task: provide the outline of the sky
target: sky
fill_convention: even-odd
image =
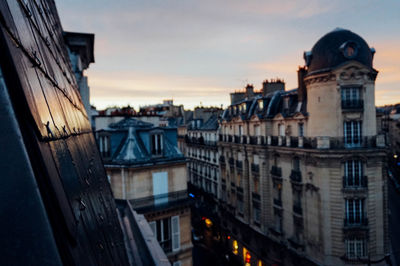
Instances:
[[[86,72],[89,82],[92,103],[99,109],[115,105],[123,106],[128,104],[135,107],[162,102],[163,99],[173,99],[175,104],[183,104],[186,110],[195,106],[227,106],[229,102],[229,93],[244,88],[247,83],[253,84],[256,89],[260,89],[262,81],[273,78],[285,79],[287,89],[297,88],[297,67],[304,65],[303,52],[309,51],[319,38],[338,27],[348,29],[360,35],[377,51],[374,57],[374,66],[379,72],[376,82],[376,105],[382,105],[400,102],[400,0],[394,0],[290,0],[161,0],[55,0],[64,30],[95,33],[95,61]]]

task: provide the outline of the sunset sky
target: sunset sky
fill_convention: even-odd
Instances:
[[[265,0],[244,1],[240,0],[153,0],[56,0],[58,11],[65,31],[89,32],[95,34],[95,63],[91,65],[87,73],[91,90],[91,101],[98,109],[113,105],[129,105],[136,107],[141,105],[157,103],[168,98],[174,99],[175,104],[183,104],[187,109],[201,104],[205,106],[229,104],[229,92],[243,88],[249,82],[259,89],[263,80],[278,77],[285,80],[287,90],[297,87],[297,76],[296,71],[299,65],[304,65],[303,52],[310,50],[317,40],[328,32],[338,27],[348,29],[362,36],[370,46],[376,49],[373,67],[380,71],[376,83],[376,104],[380,105],[400,102],[400,0],[351,0],[324,1],[320,0],[273,1]]]

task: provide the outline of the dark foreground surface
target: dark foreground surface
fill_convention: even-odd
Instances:
[[[400,191],[395,189],[395,182],[389,178],[388,186],[389,208],[390,212],[389,217],[389,235],[391,240],[392,248],[392,252],[394,260],[395,265],[400,265]],[[394,178],[399,181],[399,175],[394,172]]]

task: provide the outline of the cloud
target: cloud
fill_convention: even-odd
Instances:
[[[302,53],[310,48],[322,35],[338,26],[351,29],[365,37],[367,41],[373,43],[377,51],[375,58],[375,67],[380,71],[377,82],[377,101],[394,99],[395,92],[389,90],[400,85],[399,54],[397,50],[400,45],[400,37],[393,35],[400,26],[396,9],[398,2],[389,0],[376,5],[370,0],[339,1],[317,0],[282,0],[278,1],[266,0],[245,1],[241,0],[147,0],[95,0],[56,0],[64,28],[70,31],[92,32],[96,34],[95,41],[95,62],[87,72],[92,94],[92,103],[104,106],[109,101],[122,103],[141,104],[147,102],[158,102],[165,98],[174,97],[175,101],[190,105],[197,105],[201,101],[205,104],[229,103],[229,91],[242,88],[247,82],[252,83],[258,88],[264,79],[279,77],[287,82],[287,88],[297,87],[297,66],[303,64]]]

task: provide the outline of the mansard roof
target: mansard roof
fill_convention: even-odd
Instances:
[[[111,124],[108,129],[102,130],[110,133],[110,159],[105,159],[105,163],[109,165],[119,165],[140,166],[156,164],[164,164],[169,162],[186,160],[177,146],[177,132],[176,128],[168,127],[157,127],[152,124],[131,118],[127,118],[117,123]],[[162,135],[162,154],[159,156],[153,156],[151,152],[151,136],[154,134]]]
[[[274,118],[277,114],[281,114],[284,118],[289,117],[294,117],[296,114],[301,113],[305,116],[308,114],[305,111],[305,103],[298,101],[298,89],[294,89],[289,91],[276,91],[265,96],[257,96],[251,99],[247,99],[229,106],[224,112],[222,116],[222,120],[229,121],[235,120],[235,118],[239,118],[243,120],[251,120],[252,117],[256,115],[260,119],[269,119]],[[239,107],[246,104],[246,109],[241,108]]]

